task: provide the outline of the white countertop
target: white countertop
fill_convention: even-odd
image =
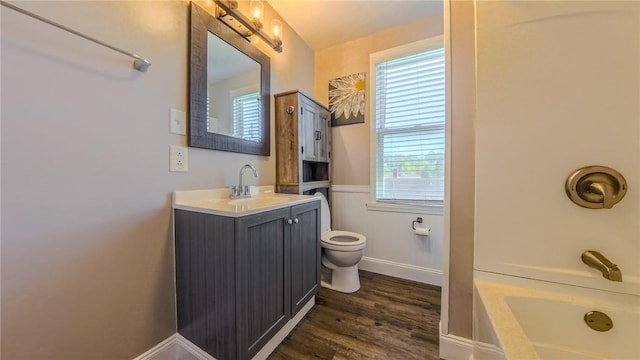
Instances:
[[[239,217],[314,201],[320,201],[319,197],[308,195],[298,195],[275,193],[273,186],[262,186],[256,187],[252,191],[255,195],[250,198],[243,198],[233,199],[229,197],[230,192],[229,188],[176,191],[173,194],[173,208],[178,209],[231,217]]]

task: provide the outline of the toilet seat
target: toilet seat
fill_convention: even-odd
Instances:
[[[346,231],[326,231],[321,234],[321,239],[322,247],[330,250],[347,251],[356,251],[364,249],[366,245],[366,237],[363,235],[358,233]],[[346,237],[349,241],[344,241]],[[336,239],[341,237],[341,240]]]

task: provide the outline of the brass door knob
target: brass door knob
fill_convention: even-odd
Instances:
[[[566,182],[565,189],[568,196],[573,202],[582,207],[594,209],[611,208],[625,196],[627,188],[627,184],[625,178],[617,171],[608,167],[600,166],[587,166],[573,172],[568,178]]]

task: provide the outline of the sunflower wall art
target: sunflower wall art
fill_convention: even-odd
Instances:
[[[336,126],[360,123],[364,123],[365,99],[365,72],[354,74],[330,80],[329,83],[329,108],[331,112],[331,125]]]

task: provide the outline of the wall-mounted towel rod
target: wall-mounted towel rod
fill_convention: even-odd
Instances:
[[[67,27],[25,10],[5,1],[0,0],[0,5],[4,6],[13,10],[41,21],[66,31],[106,47],[135,59],[134,62],[134,69],[144,72],[148,69],[151,64],[148,60],[142,57],[110,45],[91,37],[83,34]]]

